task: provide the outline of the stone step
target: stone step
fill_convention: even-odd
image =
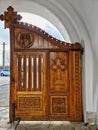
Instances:
[[[52,121],[48,122],[35,122],[37,121],[31,122],[25,122],[21,121],[17,128],[17,130],[98,130],[97,127],[97,125],[89,125],[82,123],[75,123],[77,122],[73,123],[67,122],[68,123],[64,122],[52,122],[54,121],[50,122]],[[16,125],[17,124],[11,125],[10,123],[10,125],[5,123],[2,128],[3,129],[0,129],[1,130],[6,130],[6,128],[10,130],[14,130]]]

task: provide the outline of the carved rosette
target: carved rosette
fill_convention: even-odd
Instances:
[[[33,45],[34,41],[34,37],[30,32],[26,31],[23,31],[19,33],[17,37],[17,41],[16,39],[18,45],[22,48],[29,48]]]

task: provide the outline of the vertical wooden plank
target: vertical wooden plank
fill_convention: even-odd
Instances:
[[[33,68],[34,76],[33,81],[34,91],[36,91],[37,87],[37,81],[36,83],[37,78],[35,77],[37,77],[36,66],[36,56],[34,56],[34,64]]]
[[[18,55],[16,55],[16,78],[17,76],[16,83],[16,91],[18,91],[18,81],[19,83],[18,78]]]
[[[29,77],[28,82],[28,90],[31,91],[32,87],[32,56],[29,56],[29,66],[28,70],[29,68],[29,72],[28,79]]]
[[[38,90],[41,91],[41,66],[42,68],[41,63],[41,56],[39,56],[38,59]]]
[[[39,56],[37,54],[36,59],[36,91],[39,91],[39,83],[38,74],[39,76],[38,69],[38,63],[39,57],[38,59]]]
[[[34,91],[34,56],[32,56],[31,61],[31,83],[32,81],[31,91]]]
[[[71,116],[71,119],[74,120],[75,120],[74,116],[75,118],[75,112],[74,105],[75,107],[74,94],[74,52],[72,51],[67,52],[69,53],[69,91],[70,89],[69,98],[69,112]],[[70,59],[71,59],[71,60],[70,61]]]
[[[16,43],[14,42],[15,36],[14,34],[15,32],[14,31],[16,30],[13,28],[12,27],[10,28],[10,104],[9,105],[10,105],[10,108],[9,108],[9,118],[10,118],[10,122],[12,122],[13,119],[13,116],[12,116],[14,114],[12,113],[12,104],[14,100],[14,97],[15,95],[13,95],[13,90],[14,90],[13,83],[12,83],[12,76],[13,76],[13,73],[12,73],[14,68],[13,68],[13,59],[14,59],[14,44]],[[13,44],[14,43],[14,44]]]
[[[23,82],[24,86],[24,92],[26,89],[26,56],[24,54],[24,62],[23,69],[24,73],[23,74],[24,80],[24,84]]]
[[[21,58],[21,90],[24,91],[25,90],[24,83],[24,57],[22,53]]]
[[[26,55],[26,75],[25,73],[26,79],[26,90],[24,91],[28,91],[28,55]]]
[[[43,54],[41,57],[41,92],[43,90],[44,82],[44,68],[45,70],[44,64],[45,56]]]
[[[21,91],[21,56],[18,56],[18,91]]]
[[[27,54],[26,56],[26,91],[28,91],[29,83],[29,58]]]
[[[50,80],[50,53],[48,50],[45,54],[44,61],[45,66],[44,75],[44,84],[45,90],[44,88],[45,93],[44,91],[45,94],[44,94],[46,97],[45,102],[46,100],[46,116],[47,120],[49,120],[50,108],[50,98],[49,94]],[[45,87],[46,86],[48,87]]]

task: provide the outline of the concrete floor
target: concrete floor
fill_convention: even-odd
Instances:
[[[9,119],[9,77],[7,76],[1,77],[0,75],[0,130],[4,130],[8,128],[9,127],[9,123],[8,125],[7,123]]]

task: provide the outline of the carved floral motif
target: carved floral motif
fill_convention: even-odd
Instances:
[[[67,102],[65,97],[62,97],[58,98],[60,97],[56,98],[58,97],[53,97],[52,100],[52,113],[56,114],[60,113],[63,114],[61,113],[66,113],[67,112],[66,108]]]
[[[25,108],[30,108],[28,109],[32,108],[30,109],[36,108],[40,108],[40,97],[19,97],[19,107],[20,109]]]

